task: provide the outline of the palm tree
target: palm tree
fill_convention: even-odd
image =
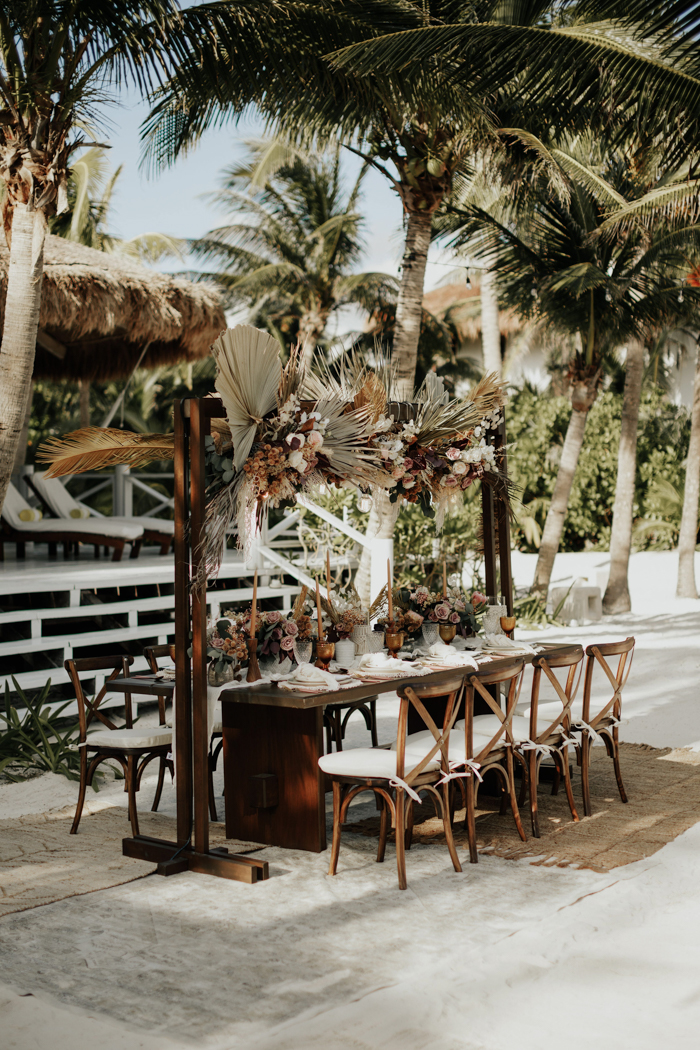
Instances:
[[[268,164],[272,143],[250,142],[250,159],[226,172],[222,189],[214,199],[230,213],[231,221],[190,244],[192,252],[205,261],[218,264],[217,272],[204,275],[220,284],[232,307],[248,307],[250,323],[266,326],[288,343],[301,339],[309,363],[333,313],[345,305],[358,305],[370,314],[396,300],[396,279],[384,273],[353,273],[362,251],[362,219],[357,209],[362,184],[367,168],[365,164],[348,195],[344,190],[339,150],[315,159],[301,154],[283,154],[281,164]]]
[[[611,573],[611,580],[621,591],[610,599],[624,604],[630,541],[635,448],[644,340],[665,325],[677,323],[700,298],[693,290],[682,294],[683,282],[689,268],[689,255],[700,247],[700,230],[661,225],[647,234],[631,226],[625,236],[607,237],[600,233],[610,208],[623,206],[643,181],[653,179],[658,169],[650,159],[646,168],[637,154],[631,158],[591,137],[577,139],[566,148],[535,141],[532,135],[511,131],[513,141],[535,151],[541,166],[534,165],[530,182],[507,186],[495,206],[485,208],[465,194],[461,215],[452,219],[454,244],[465,245],[496,269],[505,296],[521,313],[577,340],[578,348],[566,363],[573,409],[562,450],[558,474],[541,541],[532,592],[546,596],[588,416],[608,363],[619,348],[627,344],[630,366],[625,389],[624,428],[620,452],[620,485],[616,504],[618,527],[611,550],[615,552],[617,577],[624,567],[624,588]]]
[[[206,68],[212,49],[244,47],[254,29],[256,0],[244,6],[229,2],[198,5],[181,12],[175,0],[97,0],[88,4],[72,0],[6,0],[0,15],[0,98],[1,102],[0,175],[6,187],[2,216],[10,253],[4,327],[0,349],[0,507],[3,503],[19,440],[30,388],[40,307],[44,241],[49,217],[62,214],[68,206],[67,186],[72,156],[77,149],[91,142],[100,107],[119,85],[131,85],[145,95],[194,61]]]

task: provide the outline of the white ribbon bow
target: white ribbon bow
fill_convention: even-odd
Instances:
[[[416,802],[420,803],[421,799],[418,793],[404,780],[397,776],[393,777],[395,778],[389,780],[390,786],[396,788],[403,788],[410,797]]]
[[[442,779],[438,781],[438,785],[444,784],[451,780],[475,775],[480,782],[483,782],[483,778],[479,772],[480,764],[473,759],[469,759],[458,762],[450,763],[450,772],[443,775]],[[470,768],[457,771],[458,766],[466,766]]]
[[[518,744],[519,749],[523,751],[533,751],[544,756],[549,754],[553,751],[557,749],[552,746],[545,744],[540,744],[529,739]]]
[[[579,720],[577,723],[572,725],[572,731],[579,732],[587,732],[593,743],[603,743],[602,738],[598,732],[589,724],[583,720]]]

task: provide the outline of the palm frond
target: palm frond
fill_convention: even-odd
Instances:
[[[240,325],[223,333],[213,345],[212,350],[217,363],[216,389],[222,397],[233,441],[235,471],[240,471],[250,452],[257,429],[264,416],[275,408],[282,371],[277,340],[268,333],[247,325]]]
[[[110,428],[86,427],[59,438],[51,438],[41,445],[36,456],[40,461],[51,464],[45,475],[49,478],[95,470],[122,464],[138,467],[155,460],[173,459],[174,455],[174,434],[138,434]]]

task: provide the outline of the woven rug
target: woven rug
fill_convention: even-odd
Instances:
[[[497,800],[479,793],[476,827],[479,853],[514,859],[535,857],[535,863],[563,866],[574,865],[602,872],[648,857],[700,820],[700,766],[697,755],[691,752],[654,749],[645,745],[621,744],[622,775],[629,801],[622,805],[617,789],[612,762],[602,747],[593,747],[590,778],[592,815],[584,819],[578,770],[573,766],[574,797],[581,821],[572,821],[563,784],[557,796],[551,796],[551,784],[541,783],[538,790],[540,839],[532,837],[528,801],[521,806],[521,817],[528,840],[523,843],[518,836],[510,810],[501,817]],[[416,807],[414,842],[446,847],[441,819],[436,819],[432,802]],[[344,831],[376,836],[379,830],[379,817],[346,824]],[[460,851],[467,848],[467,837],[461,825],[465,815],[464,809],[456,811],[454,824],[455,840]]]
[[[136,880],[152,873],[155,865],[123,856],[121,852],[121,839],[132,835],[124,807],[93,808],[89,812],[87,803],[77,835],[69,835],[75,807],[14,819],[0,820],[0,917],[16,912]],[[175,819],[157,813],[139,812],[140,834],[176,840]],[[210,837],[212,844],[229,846],[232,851],[243,853],[252,852],[263,847],[257,844],[225,839],[224,824],[210,824]]]

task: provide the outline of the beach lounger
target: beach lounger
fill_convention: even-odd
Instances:
[[[131,558],[137,558],[143,538],[143,530],[141,526],[114,523],[109,519],[42,518],[41,512],[31,507],[10,482],[2,510],[2,521],[0,531],[0,561],[4,559],[4,543],[9,541],[17,544],[17,558],[25,557],[25,542],[49,543],[49,555],[55,555],[58,542],[64,544],[64,556],[68,557],[72,546],[80,542],[94,545],[95,557],[99,557],[99,546],[114,547],[112,561],[120,561],[125,543],[131,543]]]
[[[104,517],[81,503],[72,496],[59,478],[46,478],[44,473],[28,475],[26,479],[42,503],[50,512],[58,517],[84,520],[90,517],[106,522],[140,526],[143,530],[143,544],[153,543],[159,545],[161,554],[168,554],[174,535],[174,521],[144,516],[114,516]]]

